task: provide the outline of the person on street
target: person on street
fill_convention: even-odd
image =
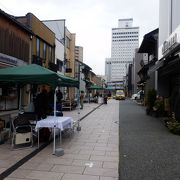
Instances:
[[[63,95],[60,89],[58,89],[56,93],[57,101],[57,110],[61,112],[62,110],[62,103]]]
[[[46,88],[42,89],[41,93],[38,94],[36,98],[36,109],[35,109],[38,116],[39,121],[41,119],[45,119],[48,113],[48,104],[49,106],[48,99],[48,94],[46,89],[44,89]]]
[[[108,98],[106,94],[104,96],[104,104],[107,104],[107,98]]]
[[[48,93],[49,107],[49,112],[52,113],[53,112],[54,104],[54,92],[55,92],[53,88],[52,87]]]

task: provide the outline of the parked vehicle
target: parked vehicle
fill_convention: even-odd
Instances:
[[[136,100],[140,100],[141,98],[141,94],[144,94],[143,90],[141,90],[136,93],[132,95],[131,99]]]
[[[115,99],[118,100],[125,100],[125,94],[123,90],[117,90],[116,92]]]

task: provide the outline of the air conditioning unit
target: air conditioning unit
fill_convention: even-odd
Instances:
[[[66,73],[72,73],[72,68],[66,68]]]

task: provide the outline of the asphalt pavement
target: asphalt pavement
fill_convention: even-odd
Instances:
[[[120,151],[120,180],[180,180],[180,136],[171,134],[165,126],[160,118],[151,117],[146,115],[145,111],[145,107],[138,105],[134,101],[130,100],[126,100],[124,101],[120,101],[119,109],[120,127],[120,145],[119,143]]]

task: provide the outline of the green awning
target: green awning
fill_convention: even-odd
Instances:
[[[79,84],[77,80],[67,77],[63,75],[59,75],[59,74],[41,66],[34,64],[29,64],[31,65],[26,65],[22,66],[12,67],[0,69],[0,83],[7,83],[26,84],[47,84],[54,87],[58,86],[71,86],[78,87],[78,83]]]
[[[109,86],[104,89],[108,90],[115,90],[115,87],[113,86]]]
[[[93,85],[89,87],[89,89],[94,90],[101,90],[105,89],[101,86],[95,85]]]
[[[78,89],[79,85],[79,81],[71,77],[69,77],[59,73],[57,73],[60,78],[59,86],[60,84],[60,86],[73,87],[77,87]]]

